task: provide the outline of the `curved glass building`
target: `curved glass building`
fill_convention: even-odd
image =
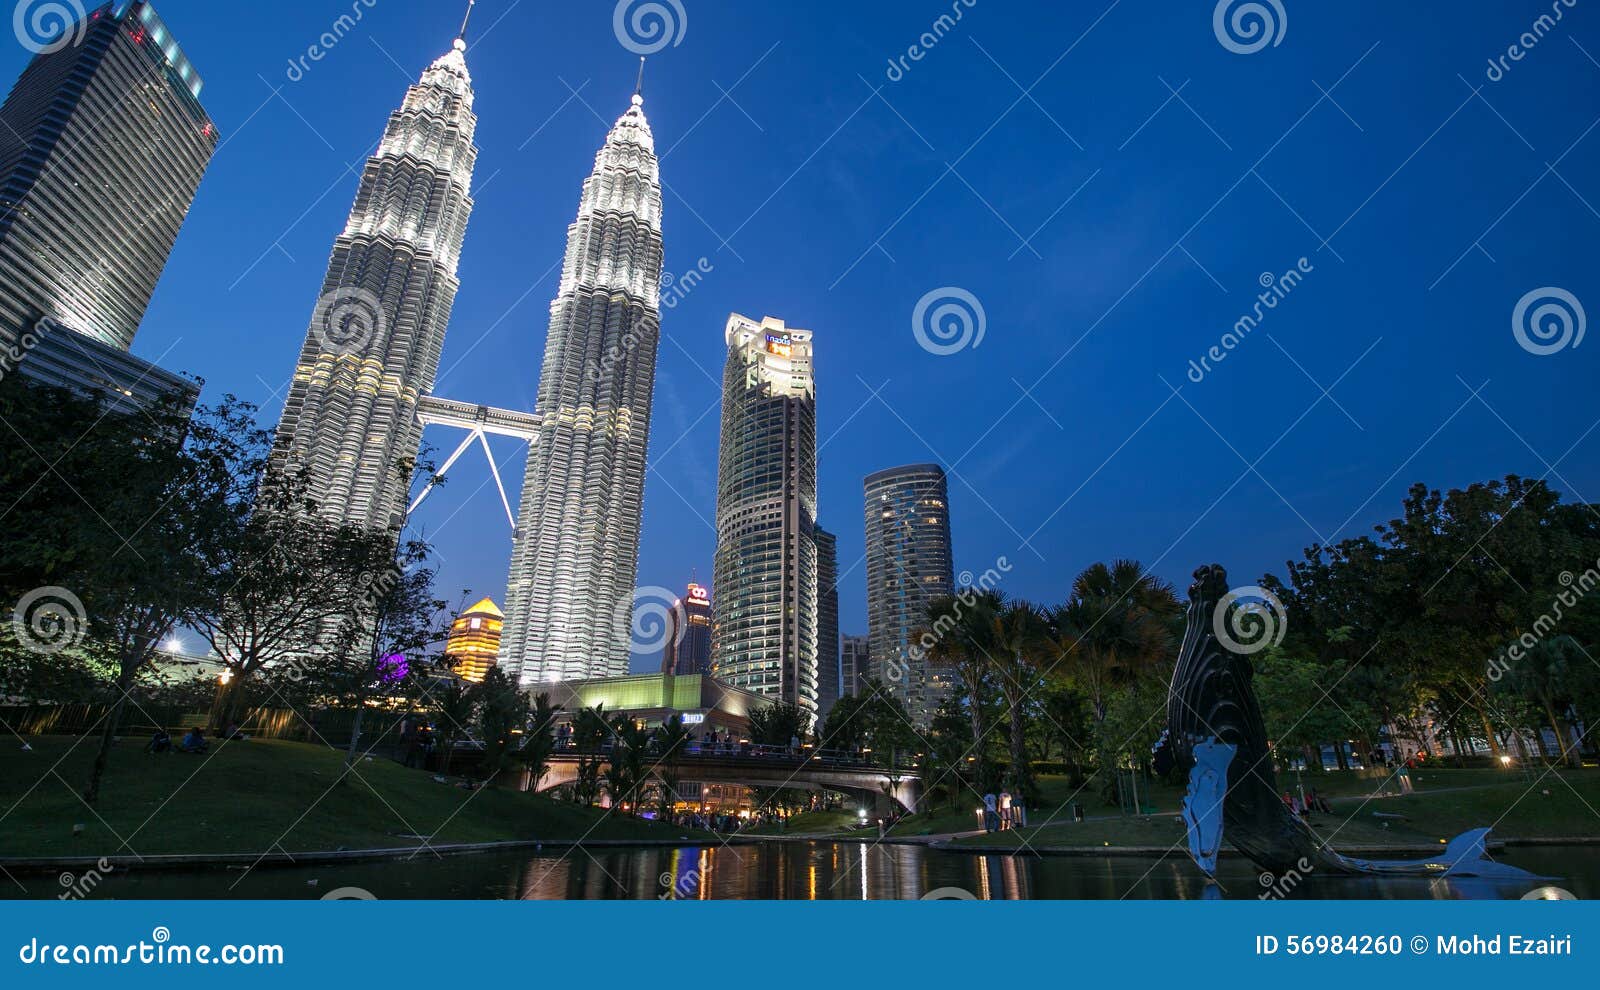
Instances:
[[[925,654],[911,649],[920,629],[924,628],[928,603],[954,593],[954,581],[946,472],[937,464],[915,464],[877,472],[864,479],[868,619],[872,675],[903,701],[918,726],[927,727],[937,706],[953,690],[953,673],[930,665]]]

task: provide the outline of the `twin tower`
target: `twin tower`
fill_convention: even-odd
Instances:
[[[660,171],[641,95],[637,95],[607,136],[583,188],[550,318],[512,556],[500,665],[521,684],[626,674],[629,667],[629,622],[638,558],[651,404],[660,331],[659,294],[663,257]],[[299,359],[273,450],[277,468],[302,479],[325,515],[393,531],[403,526],[424,424],[419,415],[430,401],[458,282],[457,269],[471,211],[476,123],[464,25],[452,48],[427,68],[389,120],[382,142],[366,165],[347,225],[335,243],[322,292]]]

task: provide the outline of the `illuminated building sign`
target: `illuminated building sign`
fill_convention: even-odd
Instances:
[[[703,604],[709,604],[709,590],[697,584],[690,584],[688,587],[688,596],[690,601]]]
[[[791,357],[793,352],[793,346],[789,338],[785,336],[768,335],[766,338],[767,352],[784,357]]]
[[[704,713],[689,713],[683,715],[682,719],[684,725],[696,725],[704,723],[706,717]]]

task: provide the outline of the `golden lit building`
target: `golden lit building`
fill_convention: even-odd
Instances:
[[[453,623],[445,652],[455,666],[456,673],[469,682],[482,683],[489,670],[496,665],[502,634],[504,616],[500,608],[490,598],[486,597],[461,614]]]

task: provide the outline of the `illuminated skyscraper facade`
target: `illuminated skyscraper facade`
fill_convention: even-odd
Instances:
[[[818,711],[818,552],[815,536],[817,501],[816,414],[812,332],[785,327],[784,321],[769,317],[759,322],[734,313],[726,326],[728,358],[725,366],[716,519],[718,542],[714,564],[717,595],[713,631],[713,672],[719,679],[764,696],[796,704],[813,719]]]
[[[953,672],[930,664],[924,652],[913,648],[915,639],[926,625],[927,607],[933,600],[953,594],[954,581],[946,473],[936,464],[915,464],[876,473],[865,478],[865,514],[868,624],[873,673],[890,693],[902,700],[918,726],[927,727],[936,708],[953,688]]]
[[[652,133],[642,108],[643,97],[635,94],[632,105],[612,127],[583,186],[577,217],[570,227],[559,292],[552,304],[536,407],[541,422],[528,456],[512,556],[502,662],[523,684],[626,675],[629,671],[630,615],[635,590],[652,398],[660,330],[659,295],[663,258],[661,189]]]
[[[431,393],[458,284],[457,270],[472,208],[471,183],[476,160],[474,94],[466,63],[464,34],[424,71],[390,119],[379,147],[366,164],[345,230],[337,238],[279,424],[273,455],[275,469],[304,477],[312,497],[328,517],[380,529],[402,526],[412,469],[420,448],[422,426],[416,417],[419,400]]]
[[[669,637],[665,647],[661,669],[663,673],[671,675],[709,674],[711,657],[711,633],[712,611],[710,592],[700,584],[690,583],[683,597],[677,601],[669,614]]]
[[[51,38],[26,39],[37,52],[0,108],[0,352],[28,373],[27,351],[37,342],[55,335],[59,360],[44,376],[52,383],[132,394],[145,369],[162,388],[183,384],[135,358],[102,352],[128,352],[217,143],[218,131],[199,101],[203,81],[150,3],[104,4]],[[88,337],[94,344],[77,350],[58,338],[63,328]],[[29,24],[20,5],[14,22],[22,40]],[[82,382],[74,372],[81,363],[85,372]]]

